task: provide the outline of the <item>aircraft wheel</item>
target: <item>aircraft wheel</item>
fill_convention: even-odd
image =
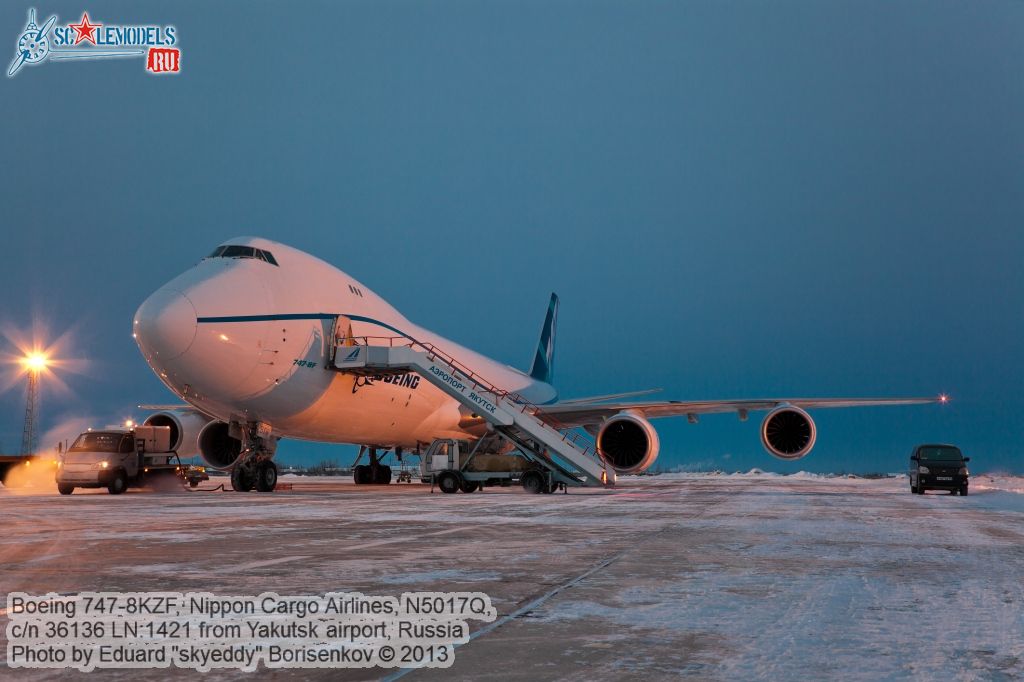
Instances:
[[[438,475],[437,480],[437,484],[442,493],[451,494],[457,493],[460,489],[462,480],[460,475],[456,472],[452,471],[445,471]]]
[[[272,461],[266,460],[259,463],[256,472],[256,477],[255,486],[258,492],[272,492],[276,486],[278,475],[278,470],[276,466]]]
[[[127,480],[124,472],[119,470],[118,470],[108,485],[108,492],[113,495],[118,495],[124,493],[127,487]]]
[[[58,490],[61,495],[68,495],[72,494],[74,490],[74,486],[66,484],[58,484]]]
[[[240,464],[236,464],[231,473],[231,484],[234,491],[239,492],[248,492],[252,490],[255,482],[249,468]]]
[[[371,469],[369,465],[356,465],[353,469],[353,479],[355,484],[360,485],[371,483]]]
[[[390,466],[383,465],[379,465],[376,472],[376,476],[374,482],[375,484],[386,485],[391,483],[392,477],[392,471]]]
[[[540,494],[546,486],[542,476],[539,472],[531,471],[526,473],[521,477],[520,482],[525,491],[532,494]]]

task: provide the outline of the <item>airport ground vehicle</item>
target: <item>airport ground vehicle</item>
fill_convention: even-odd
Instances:
[[[453,494],[457,492],[472,493],[484,487],[522,485],[525,491],[532,493],[550,493],[567,484],[556,468],[543,466],[541,462],[527,457],[516,451],[502,452],[487,452],[486,444],[494,445],[498,441],[485,438],[472,444],[465,440],[439,439],[432,442],[421,458],[421,481],[436,484],[443,493]],[[580,485],[579,481],[569,481],[569,484]]]
[[[176,452],[170,449],[170,426],[138,426],[132,429],[113,429],[83,432],[66,451],[58,465],[56,480],[59,492],[63,495],[70,495],[76,487],[89,488],[106,487],[111,494],[121,494],[130,486],[142,486],[148,483],[173,482],[180,481],[194,487],[202,480],[208,480],[208,476],[202,467],[183,466]]]
[[[966,465],[971,459],[964,456],[957,446],[945,444],[926,444],[915,446],[910,459],[909,474],[911,493],[922,494],[927,490],[947,490],[954,494],[967,495],[969,487],[969,473]]]

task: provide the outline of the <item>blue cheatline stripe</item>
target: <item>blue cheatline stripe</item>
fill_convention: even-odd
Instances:
[[[197,317],[197,323],[220,323],[249,322],[283,320],[322,319],[332,319],[337,315],[322,313],[297,313],[291,314],[250,315],[236,316]]]
[[[290,313],[284,314],[250,315],[198,317],[196,323],[228,323],[274,321],[291,320],[322,320],[333,319],[341,316],[353,321],[365,322],[381,326],[402,336],[409,337],[406,333],[386,323],[365,316],[322,313]]]

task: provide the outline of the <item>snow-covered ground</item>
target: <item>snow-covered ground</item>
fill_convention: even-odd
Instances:
[[[1019,679],[1024,677],[1024,478],[975,475],[969,496],[911,495],[905,476],[872,480],[803,473],[785,476],[754,472],[742,474],[674,474],[623,479],[616,490],[530,496],[516,490],[491,490],[471,495],[432,495],[421,485],[358,488],[343,480],[287,477],[294,489],[271,495],[223,493],[129,494],[119,497],[91,493],[62,497],[43,491],[0,492],[5,531],[0,540],[0,591],[209,590],[219,594],[292,593],[357,590],[370,594],[398,594],[407,590],[481,590],[490,594],[501,614],[521,613],[458,649],[451,671],[414,671],[406,679],[747,679]],[[303,672],[295,678],[374,679],[384,676],[360,671]],[[164,679],[167,671],[113,676]],[[21,672],[18,676],[40,679],[53,675]],[[250,676],[220,672],[215,678]]]

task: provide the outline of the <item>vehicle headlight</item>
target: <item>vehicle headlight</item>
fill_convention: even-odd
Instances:
[[[105,460],[97,463],[95,464],[96,468],[103,469],[107,469],[109,466],[109,462]]]
[[[923,466],[919,466],[918,469],[918,473],[922,474],[926,474],[930,473],[930,471],[927,467]]]
[[[967,468],[962,466],[959,470],[959,475],[964,476],[968,476],[969,473]]]

